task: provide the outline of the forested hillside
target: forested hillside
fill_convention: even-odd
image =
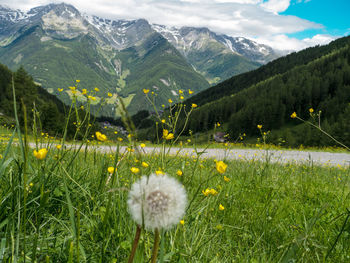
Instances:
[[[32,129],[33,119],[33,114],[32,109],[35,107],[39,115],[41,125],[38,123],[39,128],[41,126],[43,132],[47,132],[52,135],[61,135],[65,126],[65,113],[68,113],[68,108],[53,95],[50,94],[42,88],[34,83],[32,78],[23,68],[19,68],[16,72],[12,72],[4,65],[0,64],[0,111],[3,116],[7,116],[9,120],[14,120],[14,115],[12,83],[12,78],[13,76],[16,95],[16,102],[18,115],[21,125],[23,125],[24,115],[23,104],[26,108],[29,129]],[[76,119],[76,115],[72,115],[68,128],[68,136],[73,135],[76,129],[73,123]],[[84,111],[78,110],[79,114],[83,115]]]
[[[204,104],[238,92],[259,82],[265,80],[278,74],[282,74],[291,69],[297,66],[304,65],[314,60],[330,53],[349,44],[350,44],[350,37],[346,37],[335,40],[328,45],[308,48],[297,53],[292,53],[286,56],[277,59],[255,70],[235,76],[219,84],[199,93],[188,100],[186,104],[195,103],[199,105],[204,105]]]
[[[212,129],[216,122],[226,123],[227,131],[233,139],[240,133],[255,136],[259,134],[257,124],[262,124],[265,131],[273,130],[271,137],[272,142],[285,141],[289,145],[296,146],[301,144],[318,146],[335,144],[307,125],[300,125],[300,121],[290,118],[291,113],[295,112],[304,119],[311,119],[309,109],[313,108],[316,113],[322,111],[321,118],[324,129],[346,144],[350,145],[350,54],[349,37],[335,41],[327,46],[308,49],[277,60],[260,69],[241,75],[223,83],[217,87],[217,93],[214,97],[220,94],[230,95],[206,104],[194,111],[188,128],[194,132],[202,132]],[[194,101],[212,100],[211,93],[205,93],[210,98],[204,99],[203,93],[198,95]],[[319,57],[320,52],[329,54]]]

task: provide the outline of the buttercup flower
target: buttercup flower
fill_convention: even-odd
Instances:
[[[164,173],[160,168],[154,172],[156,173],[154,174],[159,175],[164,175]]]
[[[114,170],[115,170],[114,167],[108,167],[107,171],[109,172],[107,173],[113,174]]]
[[[173,133],[169,133],[168,130],[164,129],[163,132],[163,138],[167,139],[165,140],[170,140],[174,138],[174,134]]]
[[[193,103],[192,104],[192,108],[196,108],[197,106],[197,104]]]
[[[130,170],[132,173],[136,174],[140,172],[140,169],[136,167],[131,167]]]
[[[34,150],[33,154],[37,159],[41,160],[45,159],[46,156],[48,152],[49,151],[45,148],[43,148],[38,151]]]
[[[149,89],[143,89],[144,94],[145,94],[149,93]]]
[[[100,141],[105,142],[103,141],[107,141],[107,136],[103,134],[100,132],[96,132],[96,138]]]
[[[296,112],[294,112],[291,114],[291,118],[296,118],[297,116]]]
[[[257,125],[257,128],[260,129],[262,128],[262,125],[258,124],[260,125]]]
[[[183,216],[185,211],[187,200],[186,192],[182,185],[175,179],[166,175],[159,176],[152,174],[148,177],[144,176],[138,181],[133,184],[129,193],[128,206],[133,219],[140,225],[144,225],[146,229],[168,229],[179,222]]]
[[[223,161],[219,161],[217,162],[216,163],[216,169],[218,172],[222,174],[225,173],[225,172],[227,168],[227,163],[226,165]]]
[[[145,162],[143,162],[141,163],[142,167],[147,168],[149,167],[149,164]]]

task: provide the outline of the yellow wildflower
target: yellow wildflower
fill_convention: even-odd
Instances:
[[[227,168],[227,164],[226,164],[222,161],[218,161],[220,162],[216,162],[216,170],[221,174],[225,173],[225,172]]]
[[[82,95],[86,95],[87,93],[87,89],[82,89]]]
[[[81,81],[78,79],[75,81],[78,83]]]
[[[149,89],[143,89],[144,94],[145,94],[149,93]]]
[[[184,173],[180,170],[179,170],[175,173],[179,176],[182,176],[183,174]]]
[[[131,167],[130,170],[132,173],[136,174],[140,172],[140,169],[135,167]]]
[[[222,211],[225,209],[223,205],[221,203],[219,206],[219,210]]]
[[[61,149],[62,145],[58,144],[60,145],[56,145],[56,147],[58,150]]]
[[[147,168],[149,167],[149,164],[145,162],[142,162],[141,166],[142,164],[142,167]]]
[[[180,96],[180,99],[183,100],[185,98],[182,96]]]
[[[260,129],[262,128],[262,125],[258,124],[260,125],[257,125],[257,128]]]
[[[172,101],[173,103],[172,99],[168,99],[168,101],[171,105]]]
[[[212,189],[214,188],[210,189],[210,194],[215,196],[216,195],[219,193],[214,189]]]
[[[296,118],[297,116],[296,112],[293,112],[290,117],[292,118]]]
[[[165,119],[162,119],[161,121],[162,123],[166,123]]]
[[[193,94],[193,91],[189,89],[188,91],[189,95]]]
[[[312,109],[311,107],[309,110],[310,113],[313,113],[314,111],[313,107]]]
[[[107,171],[109,172],[107,173],[113,174],[115,169],[113,168],[115,167],[108,167]]]
[[[164,173],[159,167],[159,169],[155,171],[156,175],[164,175]]]
[[[34,152],[33,153],[36,158],[40,160],[43,160],[46,156],[48,152],[49,151],[45,148],[43,148],[38,151],[34,150]]]
[[[194,103],[192,103],[192,108],[196,108],[198,105]]]
[[[102,141],[102,142],[107,141],[107,136],[101,133],[101,132],[97,132],[95,133],[96,135],[97,140]]]
[[[225,182],[229,182],[230,180],[230,178],[229,178],[225,176],[224,175],[224,180]]]
[[[165,140],[170,140],[174,138],[174,134],[173,133],[169,133],[168,130],[164,129],[163,132],[163,138],[167,139]]]
[[[220,127],[222,125],[218,122],[216,123],[217,127]]]
[[[206,188],[208,189],[202,190],[203,195],[208,196],[210,193],[210,189]]]
[[[89,94],[88,99],[90,99],[94,101],[96,100],[96,98],[92,96],[91,97]]]
[[[183,94],[183,92],[180,88],[179,93],[179,94]]]
[[[180,220],[180,224],[183,225],[185,224],[185,221],[184,220]]]
[[[108,97],[112,97],[113,95],[113,94],[109,92],[107,93]]]
[[[94,90],[97,92],[99,92],[99,88],[95,87]]]
[[[63,88],[58,88],[58,91],[61,92],[63,91]]]

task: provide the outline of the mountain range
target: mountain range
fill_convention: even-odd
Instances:
[[[75,7],[62,3],[36,7],[26,12],[0,6],[0,62],[15,70],[21,65],[33,76],[34,80],[50,93],[55,95],[68,104],[72,99],[72,93],[68,86],[78,85],[77,97],[81,104],[87,100],[80,91],[85,88],[97,99],[91,102],[96,105],[103,100],[102,110],[95,106],[94,114],[114,117],[118,116],[116,105],[121,96],[131,114],[149,107],[142,90],[149,89],[156,94],[155,106],[166,104],[169,98],[176,102],[179,98],[178,89],[190,89],[197,93],[208,88],[212,84],[236,75],[257,68],[281,55],[269,47],[242,37],[232,37],[215,33],[206,28],[183,27],[177,28],[151,24],[144,19],[132,20],[113,20],[80,13]],[[58,92],[60,88],[64,88],[64,92]],[[98,92],[93,90],[98,87]]]

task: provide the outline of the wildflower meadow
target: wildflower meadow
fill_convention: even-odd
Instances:
[[[285,164],[271,163],[268,158],[247,160],[209,159],[202,158],[203,151],[197,148],[195,140],[191,139],[193,154],[181,155],[182,149],[189,146],[182,142],[181,130],[176,130],[180,117],[186,124],[197,105],[193,104],[186,108],[181,98],[192,91],[179,90],[180,103],[176,104],[171,100],[162,114],[154,108],[159,132],[157,144],[161,151],[144,154],[149,142],[137,140],[136,132],[126,112],[121,110],[128,132],[128,136],[112,138],[101,129],[96,132],[91,131],[93,124],[88,112],[81,119],[77,114],[77,108],[83,106],[88,110],[91,94],[85,90],[82,94],[87,97],[87,105],[79,105],[73,100],[67,115],[67,122],[74,114],[77,121],[77,135],[69,140],[65,137],[52,137],[44,133],[34,112],[33,123],[21,125],[17,118],[15,127],[1,126],[0,160],[0,262],[196,262],[350,262],[350,210],[350,167],[319,166],[311,162],[300,164]],[[156,96],[144,89],[144,93],[153,107]],[[176,155],[170,155],[169,150],[176,145],[179,149]]]

